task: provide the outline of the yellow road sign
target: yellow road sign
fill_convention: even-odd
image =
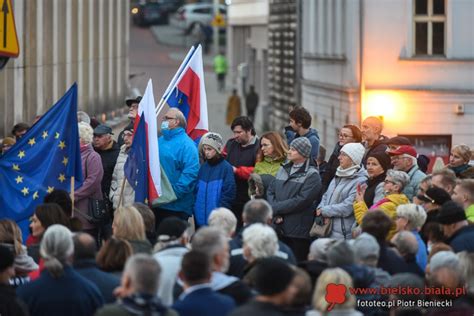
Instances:
[[[214,26],[221,27],[225,27],[226,25],[225,20],[222,14],[217,14],[213,19],[211,23],[213,27]]]
[[[0,0],[0,56],[15,57],[19,56],[19,47],[15,24],[12,7],[11,0]]]

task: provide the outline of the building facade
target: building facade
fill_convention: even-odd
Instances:
[[[474,17],[474,2],[467,0],[360,0],[356,1],[334,0],[303,0],[301,13],[302,21],[302,69],[301,82],[302,96],[301,103],[313,113],[313,126],[319,130],[322,144],[332,149],[336,142],[339,129],[346,123],[358,124],[367,116],[380,116],[384,122],[384,134],[388,136],[403,135],[410,138],[419,151],[432,157],[449,155],[449,146],[462,143],[474,147],[474,34],[472,24]]]
[[[16,0],[12,1],[17,33],[20,47],[20,54],[18,58],[10,60],[4,69],[0,71],[0,137],[8,135],[13,125],[19,122],[32,123],[35,117],[44,113],[63,95],[75,81],[78,85],[78,107],[91,115],[99,116],[105,113],[110,113],[121,106],[128,91],[129,0]]]
[[[268,84],[268,40],[269,0],[257,0],[253,1],[245,0],[233,0],[228,8],[227,17],[228,24],[227,31],[227,54],[229,62],[229,73],[232,86],[237,89],[242,97],[243,105],[245,101],[244,96],[250,85],[254,86],[260,98],[260,104],[257,111],[256,124],[262,126],[265,109],[268,102],[269,95]],[[246,70],[238,67],[243,64],[247,64]],[[243,83],[242,76],[246,77]]]

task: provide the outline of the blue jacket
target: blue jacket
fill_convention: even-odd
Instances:
[[[229,296],[214,292],[210,287],[206,286],[205,287],[196,288],[196,289],[188,294],[184,293],[181,298],[171,307],[178,312],[180,316],[206,316],[210,315],[219,316],[224,316],[229,314],[235,307],[235,301]]]
[[[464,227],[463,227],[457,231],[450,237],[448,241],[450,246],[452,247],[454,252],[457,253],[463,251],[474,252],[474,242],[473,244],[474,236],[474,225],[469,225]]]
[[[114,303],[116,299],[113,293],[114,289],[120,285],[120,279],[116,276],[110,273],[105,272],[99,269],[94,259],[81,259],[74,262],[74,267],[77,273],[78,273],[86,279],[90,281],[97,286],[103,297],[104,297],[105,303]]]
[[[293,140],[298,137],[305,137],[309,139],[312,146],[311,154],[311,158],[315,161],[316,161],[318,156],[320,144],[320,140],[319,136],[317,132],[314,128],[310,128],[308,132],[304,135],[300,136],[290,128],[287,127],[285,130],[285,137],[286,135],[288,145],[290,145]]]
[[[198,182],[196,188],[196,199],[194,211],[195,220],[198,226],[207,225],[208,218],[213,209],[220,207],[225,207],[230,209],[236,195],[236,187],[232,165],[222,158],[215,164],[211,164],[207,161],[201,165],[198,176]]]
[[[199,161],[198,152],[195,144],[192,139],[188,137],[183,128],[179,127],[174,129],[162,131],[163,135],[159,139],[159,156],[161,165],[167,176],[177,197],[176,201],[169,203],[160,205],[160,208],[172,211],[184,212],[191,216],[194,203],[194,193],[199,167]]]
[[[63,275],[56,279],[52,277],[47,270],[43,271],[38,279],[17,289],[17,296],[27,304],[30,315],[42,316],[56,315],[79,316],[93,315],[97,309],[103,305],[104,299],[96,286],[81,276],[69,266],[65,266]]]

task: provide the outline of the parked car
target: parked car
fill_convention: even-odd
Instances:
[[[209,25],[213,19],[214,16],[213,11],[213,4],[209,3],[195,3],[193,4],[188,4],[181,7],[170,18],[170,24],[188,33],[190,33],[196,26],[203,25]],[[219,5],[219,10],[221,15],[226,16],[227,8],[225,5]]]
[[[140,26],[147,26],[157,24],[164,24],[168,23],[169,15],[177,10],[183,1],[181,0],[141,0],[131,4],[131,8],[132,18],[134,24]]]

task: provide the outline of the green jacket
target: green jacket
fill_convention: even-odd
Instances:
[[[227,60],[225,56],[220,54],[214,57],[214,70],[216,74],[226,74],[227,72]]]
[[[285,162],[286,158],[281,159],[277,160],[274,160],[270,157],[264,157],[264,160],[255,164],[255,167],[253,172],[258,174],[260,175],[265,174],[269,174],[275,177],[282,164]]]
[[[467,207],[465,211],[466,215],[468,221],[473,222],[474,222],[474,204],[472,204],[468,207]]]

